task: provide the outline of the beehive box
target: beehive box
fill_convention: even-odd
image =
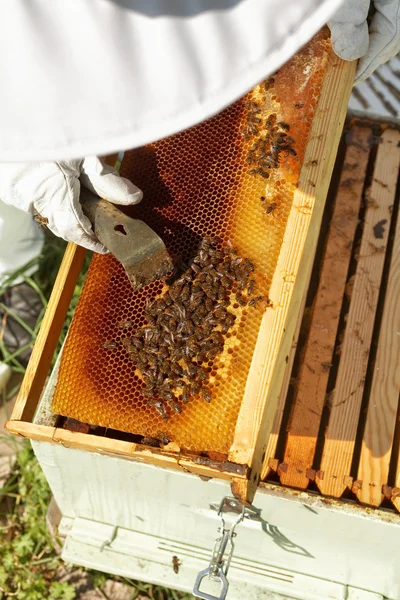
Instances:
[[[111,452],[165,466],[184,468],[201,475],[231,478],[235,495],[250,502],[257,486],[293,334],[316,245],[323,208],[354,74],[354,65],[340,61],[331,51],[328,35],[324,29],[274,76],[259,84],[248,95],[212,119],[172,137],[126,153],[121,168],[122,175],[129,177],[144,191],[145,201],[130,214],[143,218],[162,236],[176,262],[190,262],[204,237],[218,234],[223,248],[233,247],[253,264],[256,293],[264,299],[254,306],[243,306],[231,297],[228,309],[237,318],[225,337],[223,351],[214,360],[203,363],[212,400],[208,405],[199,395],[191,395],[187,404],[179,400],[180,413],[168,410],[167,421],[144,398],[142,377],[125,350],[123,340],[146,324],[145,304],[166,292],[163,282],[157,282],[134,295],[121,267],[111,256],[94,256],[64,349],[52,404],[53,412],[89,425],[85,433],[68,431],[53,420],[32,421],[62,322],[83,258],[82,250],[71,245],[67,251],[14,413],[7,429],[21,435],[106,452]],[[160,440],[157,448],[145,444],[147,439]],[[119,325],[131,321],[129,329]]]
[[[400,433],[399,408],[400,312],[398,300],[399,286],[400,231],[399,206],[400,129],[398,123],[357,118],[348,122],[336,168],[335,178],[324,218],[319,251],[316,257],[298,344],[294,344],[289,360],[287,372],[266,454],[262,477],[279,481],[282,485],[311,490],[320,494],[376,507],[400,510]]]

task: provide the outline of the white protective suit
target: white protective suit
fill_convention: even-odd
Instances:
[[[343,12],[335,13],[344,0],[69,0],[31,0],[13,0],[0,4],[0,83],[0,199],[30,212],[38,211],[49,219],[49,225],[56,234],[96,250],[101,250],[79,206],[80,181],[101,190],[102,165],[98,162],[89,174],[85,167],[92,159],[46,164],[7,165],[7,161],[62,161],[135,147],[172,134],[210,117],[234,101],[282,65],[336,13],[332,24],[334,48],[351,60],[368,53],[369,40],[366,20],[370,0],[345,0]],[[394,53],[399,40],[399,0],[375,0],[379,18],[375,24],[381,62],[388,53]],[[126,204],[139,199],[140,192],[133,185],[116,183],[114,201]]]

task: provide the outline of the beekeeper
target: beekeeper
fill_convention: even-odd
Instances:
[[[0,4],[0,200],[0,281],[6,272],[19,268],[41,250],[42,235],[31,218],[36,211],[56,235],[99,252],[104,252],[80,206],[80,184],[85,185],[115,203],[128,204],[140,202],[143,193],[104,164],[96,156],[142,145],[175,133],[210,117],[242,96],[256,84],[278,69],[326,23],[330,26],[334,51],[345,60],[359,59],[357,82],[363,81],[375,68],[399,52],[400,0],[264,0],[51,0],[14,0]],[[368,28],[367,20],[370,8],[376,9]]]

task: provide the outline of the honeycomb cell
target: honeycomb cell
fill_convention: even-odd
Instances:
[[[144,220],[161,236],[177,265],[187,264],[196,253],[200,242],[206,236],[216,235],[222,238],[224,247],[235,247],[240,256],[247,257],[254,263],[257,294],[267,297],[276,266],[301,167],[312,120],[319,96],[329,52],[329,44],[326,32],[322,32],[272,77],[257,86],[243,98],[212,119],[161,141],[125,153],[120,172],[143,190],[144,198],[140,205],[123,209],[127,214]],[[183,405],[180,415],[170,410],[166,423],[142,395],[143,385],[141,375],[125,351],[124,340],[146,324],[145,307],[165,290],[163,281],[156,281],[134,294],[120,264],[111,255],[94,255],[64,348],[52,407],[54,412],[84,422],[153,438],[162,435],[188,451],[228,453],[232,440],[265,305],[261,303],[244,309],[237,303],[229,308],[238,315],[235,324],[226,336],[223,353],[208,365],[211,402],[196,396]]]

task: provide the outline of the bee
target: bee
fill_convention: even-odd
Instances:
[[[157,366],[158,361],[158,357],[155,355],[151,355],[151,354],[147,356],[147,363],[151,366]]]
[[[121,328],[129,328],[133,327],[133,322],[127,319],[119,322],[118,325]]]
[[[144,333],[145,344],[150,342],[154,339],[157,330],[152,327],[147,327],[143,329]]]
[[[169,292],[168,290],[164,295],[162,299],[164,304],[164,307],[170,306],[173,302],[173,301]]]
[[[178,363],[172,363],[171,366],[171,371],[173,375],[183,376],[183,370],[180,364]]]
[[[218,321],[214,316],[212,312],[210,312],[206,318],[205,320],[207,324],[212,326],[213,327],[217,325],[218,323]]]
[[[164,359],[168,357],[169,353],[167,348],[166,347],[162,347],[158,346],[158,355],[160,359]]]
[[[197,372],[197,376],[200,381],[205,381],[207,378],[207,373],[205,369],[201,367],[198,367]]]
[[[218,236],[214,235],[204,239],[204,244],[206,244],[202,247],[206,247],[217,246],[221,244],[222,244],[222,238]]]
[[[217,294],[217,300],[221,301],[226,299],[226,295],[225,290],[220,284]]]
[[[160,446],[160,442],[158,439],[150,437],[151,436],[144,436],[140,442],[141,444],[153,447],[158,447]]]
[[[241,276],[242,277],[238,278],[237,289],[239,290],[243,290],[247,286],[248,278],[249,277],[245,277]]]
[[[253,155],[263,146],[264,140],[261,138],[259,138],[255,143],[248,153],[248,159],[249,165],[253,160]]]
[[[195,396],[199,394],[201,387],[200,383],[196,381],[192,383],[190,387],[190,394],[191,396]]]
[[[201,394],[203,399],[208,403],[212,402],[211,401],[211,395],[208,389],[204,387],[202,387],[201,390]]]
[[[243,129],[242,133],[244,137],[247,141],[253,136],[258,135],[259,131],[258,127],[252,122],[248,120],[246,127]]]
[[[255,297],[248,302],[248,306],[254,306],[259,303],[259,302],[263,300],[263,298],[262,296],[259,296]]]
[[[286,132],[279,132],[277,135],[275,140],[278,145],[281,145],[287,143],[289,139],[293,139],[288,137]]]
[[[214,315],[217,320],[220,321],[224,321],[227,315],[227,311],[225,307],[218,306],[218,308],[214,311]]]
[[[210,258],[214,261],[219,261],[223,258],[224,254],[222,251],[215,249],[210,249],[209,254],[210,254]],[[212,263],[215,264],[215,262]]]
[[[37,222],[40,227],[44,228],[47,226],[48,222],[48,218],[44,217],[37,212],[35,212],[34,216],[34,220]]]
[[[221,279],[220,283],[223,288],[228,289],[231,285],[231,281],[225,274]]]
[[[191,271],[188,270],[182,275],[180,279],[177,280],[177,283],[189,283],[193,280],[193,276],[191,272]]]
[[[246,301],[240,293],[236,293],[235,296],[236,301],[237,301],[240,306],[246,306],[247,302]]]
[[[185,320],[186,318],[186,311],[185,307],[183,303],[177,301],[176,303],[175,301],[175,308],[177,315],[180,319]]]
[[[261,121],[260,117],[255,116],[261,113],[261,109],[256,106],[251,110],[249,111],[247,115],[247,119],[248,121],[256,123],[260,123]]]
[[[157,321],[157,317],[154,315],[150,313],[146,313],[146,318],[149,324],[154,325],[155,325]]]
[[[234,314],[230,313],[227,316],[225,323],[230,327],[231,325],[232,327],[236,320],[236,316]]]
[[[189,300],[190,296],[190,289],[188,285],[185,285],[182,290],[180,295],[180,299],[182,302],[186,302]]]
[[[178,557],[175,554],[172,558],[172,563],[174,572],[177,574],[179,573],[179,568],[181,565],[182,564]]]
[[[214,360],[218,354],[222,351],[222,348],[218,347],[215,347],[208,350],[204,353],[204,359],[208,361]]]
[[[170,400],[169,398],[169,404],[175,413],[177,414],[181,413],[181,408],[177,402],[171,398]]]
[[[277,142],[275,142],[271,147],[271,159],[275,169],[278,165],[279,152],[280,153],[282,149],[281,145]]]
[[[118,348],[119,346],[119,344],[117,342],[113,341],[106,341],[106,342],[102,344],[102,347],[106,349],[111,349]]]
[[[197,372],[197,366],[191,362],[187,362],[186,365],[186,370],[189,377],[193,377]]]
[[[247,289],[247,293],[248,295],[252,295],[254,291],[256,282],[252,278],[248,284]]]
[[[267,214],[271,214],[276,208],[277,207],[277,203],[275,202],[273,202],[267,206],[266,211]]]
[[[205,307],[209,312],[213,310],[214,306],[214,303],[211,298],[207,298],[205,302]]]
[[[199,326],[201,324],[202,320],[202,318],[197,314],[192,314],[192,322],[193,322],[195,326]]]
[[[244,261],[245,266],[249,269],[254,272],[255,268],[255,265],[249,260],[251,259],[246,258]]]
[[[276,115],[272,114],[267,118],[265,125],[266,129],[270,129],[275,126],[277,118],[276,119]]]
[[[243,263],[244,262],[243,258],[239,257],[232,259],[231,262],[231,266],[236,267]]]
[[[157,435],[158,439],[162,445],[167,445],[170,441],[166,434],[165,433],[161,433]]]
[[[175,283],[169,288],[169,293],[172,300],[176,300],[180,295],[181,291],[183,287],[183,284],[179,284]]]
[[[259,175],[266,179],[268,179],[270,176],[268,172],[266,171],[261,167],[260,167],[256,169],[252,169],[249,174],[252,175]]]
[[[272,76],[271,75],[264,83],[264,87],[265,91],[269,91],[271,87],[273,87],[275,82],[275,78]]]
[[[277,124],[280,128],[286,130],[284,131],[289,131],[290,129],[289,123],[288,125],[287,123],[280,121],[282,122],[278,122]]]
[[[154,387],[146,387],[142,389],[142,393],[145,397],[152,398],[154,395]]]
[[[147,402],[151,407],[155,408],[162,418],[166,421],[168,420],[168,416],[167,414],[165,405],[163,401],[158,399],[150,398]]]
[[[296,109],[300,109],[305,105],[302,103],[296,103],[295,106]]]
[[[160,387],[157,391],[158,395],[164,400],[168,401],[172,401],[174,398],[173,393],[163,386],[164,387]]]
[[[204,263],[207,261],[208,257],[208,253],[207,249],[203,248],[202,247],[199,251],[198,258],[196,257],[194,260],[195,263]]]
[[[220,332],[216,331],[215,330],[210,336],[209,340],[214,344],[218,344],[223,345],[224,341],[223,337],[221,336]]]
[[[182,387],[182,393],[181,398],[184,403],[187,403],[189,399],[189,390],[188,386],[184,385]]]

